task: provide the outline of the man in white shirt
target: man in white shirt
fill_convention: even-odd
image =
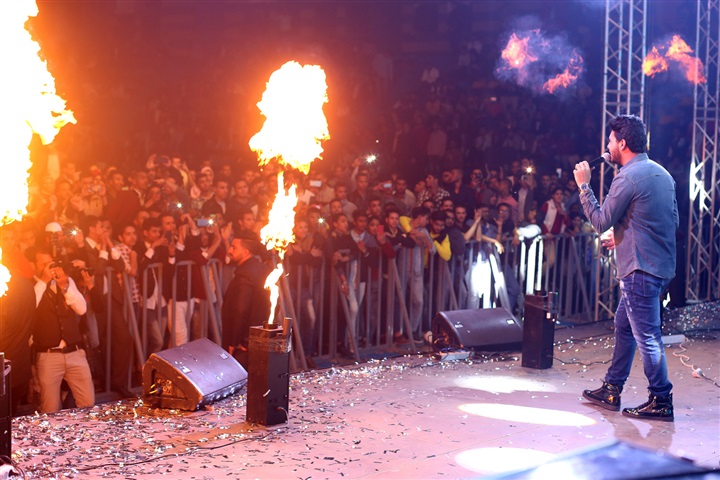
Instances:
[[[55,263],[49,252],[37,250],[28,252],[28,257],[33,260],[35,271],[36,318],[33,328],[33,348],[36,353],[36,375],[40,388],[40,403],[39,408],[42,413],[57,412],[61,407],[61,383],[65,379],[72,392],[78,407],[94,406],[95,399],[93,382],[86,354],[82,347],[82,336],[80,332],[78,315],[83,315],[87,308],[86,302],[73,281],[59,264]]]

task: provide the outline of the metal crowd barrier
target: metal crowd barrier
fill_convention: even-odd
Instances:
[[[347,265],[345,273],[351,290],[348,295],[343,294],[336,270],[327,267],[325,260],[318,266],[284,264],[286,275],[281,279],[279,314],[293,318],[294,341],[291,368],[307,369],[306,356],[335,358],[344,353],[357,361],[361,360],[361,353],[392,346],[396,332],[404,334],[411,349],[415,350],[421,340],[413,335],[430,329],[433,316],[437,311],[505,307],[511,310],[511,296],[517,291],[515,315],[522,318],[523,296],[539,290],[559,292],[561,303],[558,322],[581,323],[593,320],[596,287],[595,274],[598,239],[597,234],[589,233],[572,236],[538,237],[522,240],[516,246],[507,241],[502,255],[490,244],[473,241],[466,244],[465,255],[444,261],[436,254],[426,256],[422,281],[412,281],[413,249],[400,249],[394,258],[385,258],[381,253],[372,265],[364,265],[364,273],[356,260]],[[124,314],[133,340],[134,368],[140,370],[150,354],[149,322],[157,322],[168,346],[176,345],[176,328],[168,329],[168,318],[175,319],[178,294],[184,291],[184,298],[193,298],[191,293],[202,287],[208,298],[192,300],[196,315],[186,319],[189,340],[206,337],[220,344],[222,332],[221,314],[224,289],[223,264],[214,258],[202,266],[190,261],[177,262],[172,280],[171,298],[154,316],[149,314],[147,284],[149,275],[154,275],[159,293],[163,288],[163,264],[152,264],[143,273],[143,288],[139,305],[132,303],[129,275],[123,273]],[[107,348],[105,388],[109,390],[110,349]],[[180,286],[177,273],[187,268],[187,281]],[[420,332],[412,332],[412,318],[419,318]],[[191,273],[194,268],[199,269],[201,285],[193,285],[198,276]],[[113,348],[109,327],[105,341]],[[107,269],[108,286],[113,272]],[[346,331],[342,339],[337,336],[340,331]],[[113,292],[108,290],[108,306]]]
[[[598,246],[597,235],[589,233],[572,236],[538,237],[522,240],[516,247],[509,241],[504,245],[505,253],[501,256],[492,245],[473,241],[468,243],[464,257],[444,261],[436,255],[429,256],[423,278],[421,295],[423,299],[420,323],[423,331],[430,329],[432,318],[437,311],[463,309],[505,307],[510,309],[510,284],[514,283],[518,294],[514,314],[521,318],[524,295],[539,290],[559,292],[562,302],[558,320],[562,323],[585,323],[593,320],[595,294],[594,271]],[[320,319],[313,345],[318,356],[337,357],[339,345],[344,345],[350,358],[359,360],[361,351],[391,345],[397,328],[407,336],[413,350],[417,341],[410,332],[410,318],[417,314],[418,305],[411,301],[419,285],[408,280],[412,251],[402,249],[395,259],[378,258],[378,265],[369,265],[365,282],[349,280],[360,276],[360,272],[352,272],[353,265],[348,265],[345,273],[350,282],[351,293],[347,296],[342,294],[336,272],[332,269],[327,283],[311,280],[327,272],[323,266],[313,268],[303,266],[291,272],[291,296],[295,302],[295,312],[301,326],[305,324],[306,311],[300,307],[302,298],[312,298]],[[348,330],[344,338],[338,338],[338,332],[343,321]],[[330,298],[324,302],[318,298],[326,292]]]
[[[138,281],[122,271],[123,299],[123,321],[127,323],[133,343],[133,362],[128,377],[128,386],[130,386],[133,372],[141,372],[143,365],[151,353],[149,343],[148,322],[157,322],[161,336],[167,336],[167,347],[176,346],[176,328],[168,328],[168,318],[176,318],[178,292],[185,291],[185,298],[191,298],[193,305],[197,304],[197,315],[186,319],[189,339],[207,338],[219,344],[221,340],[221,323],[223,274],[221,261],[211,258],[205,265],[197,265],[191,261],[183,261],[175,263],[175,272],[172,278],[171,297],[167,303],[161,300],[161,308],[148,309],[148,300],[152,292],[147,292],[147,282],[150,275],[155,277],[158,293],[163,291],[163,266],[160,262],[149,265],[144,271],[140,301],[136,305],[132,300],[131,281]],[[104,392],[110,391],[110,382],[111,354],[113,345],[109,323],[106,329],[107,334],[104,340],[109,347],[105,351],[105,377]],[[106,318],[108,322],[118,321],[112,318],[112,276],[116,274],[109,266],[105,273],[105,281],[108,286],[107,299],[108,308]],[[194,298],[191,294],[194,290],[192,268],[198,268],[205,298]],[[187,269],[187,282],[183,285],[178,285],[178,271],[182,269]],[[156,311],[154,316],[149,314],[150,309]],[[197,323],[193,323],[193,319],[198,319]],[[187,311],[195,311],[194,307]]]

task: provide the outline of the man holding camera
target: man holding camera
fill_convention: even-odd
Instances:
[[[35,269],[35,280],[36,316],[33,328],[33,348],[36,354],[36,374],[40,389],[40,403],[39,408],[42,413],[51,413],[61,410],[61,384],[64,379],[71,389],[78,407],[86,407],[93,406],[95,401],[93,382],[86,354],[82,347],[82,336],[80,332],[78,315],[83,315],[87,308],[86,301],[62,266],[54,261],[50,253],[43,250],[28,251],[28,258],[33,261]]]

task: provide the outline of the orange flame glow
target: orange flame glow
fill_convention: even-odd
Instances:
[[[521,69],[527,65],[538,60],[538,57],[529,52],[529,37],[519,37],[514,33],[512,33],[506,47],[501,54],[501,58],[506,61],[509,68]]]
[[[251,149],[257,152],[261,166],[276,158],[280,163],[301,171],[307,174],[313,160],[321,157],[323,150],[321,142],[329,138],[327,122],[322,109],[327,100],[326,76],[321,67],[314,65],[303,65],[293,61],[285,64],[271,75],[261,101],[257,105],[266,119],[261,131],[251,138],[249,144]]]
[[[285,248],[293,241],[293,229],[295,218],[295,208],[297,204],[296,186],[292,185],[286,193],[285,189],[283,171],[277,175],[278,191],[268,216],[268,223],[261,230],[261,239],[268,249],[275,249],[278,253],[281,261],[284,257]],[[265,288],[270,290],[271,296],[271,320],[275,310],[279,294],[278,282],[283,273],[282,263],[279,262],[275,269],[268,276],[265,283]]]
[[[40,58],[40,47],[25,28],[28,19],[39,14],[35,0],[14,0],[0,3],[0,40],[5,47],[2,54],[4,75],[0,75],[0,103],[3,107],[3,113],[0,117],[0,144],[3,148],[3,173],[0,177],[0,226],[21,219],[26,212],[28,200],[28,171],[31,165],[29,147],[34,133],[38,134],[43,144],[51,143],[61,128],[68,123],[75,123],[73,113],[66,109],[64,100],[56,94],[54,79],[47,69],[46,62]],[[5,267],[0,265],[0,292],[5,293],[9,273]]]
[[[651,52],[647,54],[642,66],[643,72],[646,76],[654,77],[658,73],[668,70],[668,63],[666,59],[662,56],[656,47],[652,47]]]
[[[559,87],[566,88],[575,83],[583,70],[582,63],[582,57],[573,51],[573,55],[563,73],[558,74],[555,78],[550,79],[543,85],[543,89],[549,93],[554,93]]]
[[[687,80],[695,84],[702,83],[706,83],[707,79],[704,75],[704,65],[700,59],[692,55],[693,51],[679,35],[674,35],[670,41],[660,46],[654,46],[646,57],[643,63],[643,71],[645,75],[653,77],[658,73],[669,70],[670,61],[677,65],[684,73]]]
[[[583,58],[567,42],[564,36],[547,36],[539,29],[511,33],[506,46],[501,53],[501,61],[495,73],[498,78],[511,81],[538,92],[553,93],[562,88],[566,88],[576,83],[583,70]]]
[[[320,156],[323,150],[321,142],[329,137],[327,121],[322,109],[327,100],[326,75],[320,66],[301,65],[296,62],[288,62],[272,74],[262,98],[258,105],[266,120],[260,132],[250,139],[250,148],[257,152],[260,166],[275,158],[281,166],[293,168],[307,174],[313,161]],[[293,229],[297,202],[296,185],[285,190],[283,170],[278,173],[278,191],[268,216],[268,223],[261,229],[261,239],[268,249],[275,249],[282,260],[286,248],[293,240]],[[269,323],[273,323],[275,309],[279,295],[278,282],[284,272],[280,261],[277,266],[266,279],[265,287],[271,291],[271,311]]]
[[[11,278],[11,275],[9,271],[5,266],[0,263],[0,297],[4,296],[7,291],[7,285]],[[0,248],[0,261],[2,258],[2,251]]]

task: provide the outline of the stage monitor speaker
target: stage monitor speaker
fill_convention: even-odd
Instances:
[[[183,345],[152,354],[143,367],[143,399],[150,406],[156,408],[178,409],[192,411],[240,391],[246,385],[248,376],[246,370],[229,354],[216,344],[206,339],[199,339]]]
[[[470,349],[482,351],[518,350],[522,344],[522,327],[509,311],[503,308],[493,308],[491,309],[481,309],[446,311],[439,312],[435,315],[432,326],[433,344],[436,350],[442,351],[449,349]]]

